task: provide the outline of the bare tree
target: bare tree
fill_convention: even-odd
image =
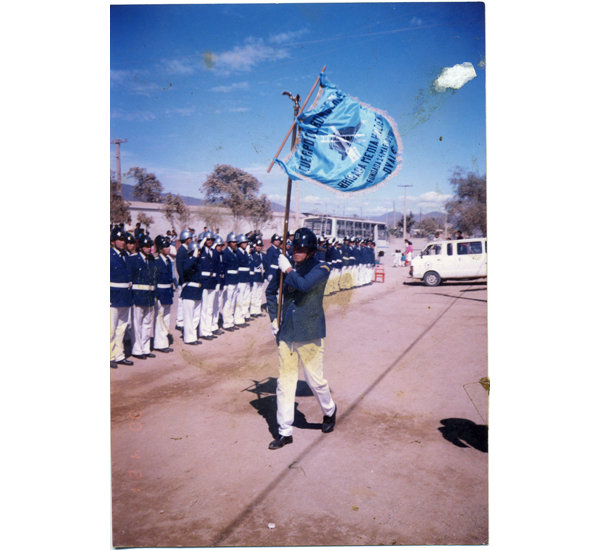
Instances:
[[[150,226],[154,223],[154,219],[150,216],[149,216],[142,212],[141,212],[139,213],[138,214],[137,219],[141,224],[145,225],[147,230],[149,231]]]
[[[203,221],[203,225],[205,225],[213,231],[220,227],[223,223],[225,217],[224,212],[222,208],[214,207],[205,207],[202,211],[198,213],[197,217],[199,221]]]
[[[214,170],[203,184],[201,189],[204,193],[209,204],[219,205],[223,205],[229,208],[232,214],[234,226],[234,231],[238,232],[240,223],[245,216],[245,211],[248,207],[256,198],[256,193],[259,189],[261,185],[257,178],[241,169],[228,165],[216,165]]]
[[[133,194],[134,198],[139,199],[144,202],[157,203],[163,202],[162,201],[161,193],[163,192],[163,187],[161,183],[156,177],[154,173],[148,173],[145,168],[131,167],[126,174],[126,177],[138,181],[135,185]]]
[[[111,170],[110,175],[110,223],[131,223],[131,217],[129,209],[129,203],[123,199],[123,197],[117,192],[117,182],[115,172]]]
[[[162,210],[173,231],[178,233],[175,224],[181,229],[187,226],[191,218],[191,214],[189,209],[182,198],[179,194],[175,195],[169,193],[165,196],[164,205]]]
[[[250,224],[253,230],[260,232],[267,224],[273,220],[273,212],[271,203],[265,194],[263,194],[258,198],[248,201],[249,203],[245,210],[245,218]]]
[[[483,235],[487,235],[487,218],[486,175],[481,176],[472,172],[465,172],[463,168],[456,167],[450,181],[454,189],[454,197],[445,203],[449,221],[456,230],[460,230],[466,234],[473,234],[477,229],[481,231]]]

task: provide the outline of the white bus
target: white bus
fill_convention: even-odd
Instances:
[[[374,240],[376,245],[376,250],[384,250],[389,248],[389,237],[386,224],[370,220],[365,220],[357,218],[349,218],[333,216],[308,216],[303,221],[303,226],[309,228],[318,236],[324,236],[328,238],[334,237],[342,239],[347,235],[362,238],[369,238]]]

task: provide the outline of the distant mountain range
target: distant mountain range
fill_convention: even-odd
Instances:
[[[134,185],[122,183],[122,195],[125,200],[132,202],[140,200],[133,197]],[[205,200],[193,197],[187,196],[181,196],[187,206],[201,206],[206,204]],[[276,203],[271,203],[274,212],[285,212],[285,207]],[[167,195],[167,193],[161,193],[163,197]]]
[[[445,221],[446,214],[442,212],[434,212],[436,211],[420,215],[413,213],[415,221],[418,222],[423,219],[430,218],[435,218],[439,223],[443,225]],[[122,183],[122,195],[125,200],[130,201],[138,201],[133,197],[134,185]],[[392,225],[395,212],[391,211],[386,214],[378,216],[368,217],[369,220],[386,222]],[[201,206],[206,204],[205,200],[193,197],[185,196],[181,196],[187,206]],[[285,212],[285,207],[277,203],[271,202],[272,208],[274,212]],[[403,217],[403,212],[395,211],[396,221],[400,221]],[[316,213],[303,212],[303,214],[310,215],[319,215]],[[166,192],[161,195],[166,197]],[[292,214],[295,211],[291,210]]]

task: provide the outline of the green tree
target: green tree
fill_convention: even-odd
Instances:
[[[129,203],[123,199],[123,198],[117,191],[117,184],[115,172],[111,170],[110,175],[110,223],[131,223],[131,217],[129,209]]]
[[[205,194],[206,199],[209,204],[219,205],[223,205],[229,208],[232,214],[234,225],[234,231],[238,232],[239,226],[239,222],[245,217],[247,208],[252,205],[255,200],[257,200],[256,193],[260,188],[262,184],[254,176],[243,170],[229,165],[222,164],[216,165],[214,170],[203,184],[200,190]]]
[[[126,174],[126,177],[133,179],[137,182],[135,185],[133,194],[134,198],[139,199],[144,202],[157,203],[163,202],[162,201],[161,193],[163,192],[163,187],[161,183],[156,177],[154,173],[148,173],[145,168],[131,167]]]
[[[486,175],[481,176],[473,172],[465,172],[462,168],[456,167],[450,181],[454,189],[454,197],[446,202],[446,210],[448,214],[448,220],[456,230],[460,230],[466,234],[473,234],[477,229],[485,236],[487,232],[487,216]]]
[[[179,228],[186,227],[192,217],[189,209],[182,198],[179,194],[175,195],[168,193],[164,198],[164,206],[162,210],[173,231],[177,233],[175,222]]]

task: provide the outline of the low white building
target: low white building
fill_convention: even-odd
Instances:
[[[239,220],[236,227],[229,208],[203,205],[204,206],[188,206],[191,216],[189,221],[184,228],[175,220],[175,229],[178,235],[186,227],[194,228],[196,235],[202,232],[205,226],[212,231],[217,231],[223,237],[233,231],[237,234],[246,233],[254,229],[246,220]],[[129,201],[129,208],[132,221],[127,227],[132,230],[139,221],[138,214],[144,214],[154,220],[148,229],[151,237],[155,238],[159,234],[164,235],[173,228],[166,218],[163,211],[164,205],[160,203],[153,203]],[[283,233],[284,217],[284,212],[273,212],[273,220],[260,229],[264,239],[270,239],[273,233]],[[291,213],[288,228],[291,235],[295,230],[295,213]],[[305,216],[300,213],[299,217],[300,227]],[[147,228],[142,222],[142,228]]]

